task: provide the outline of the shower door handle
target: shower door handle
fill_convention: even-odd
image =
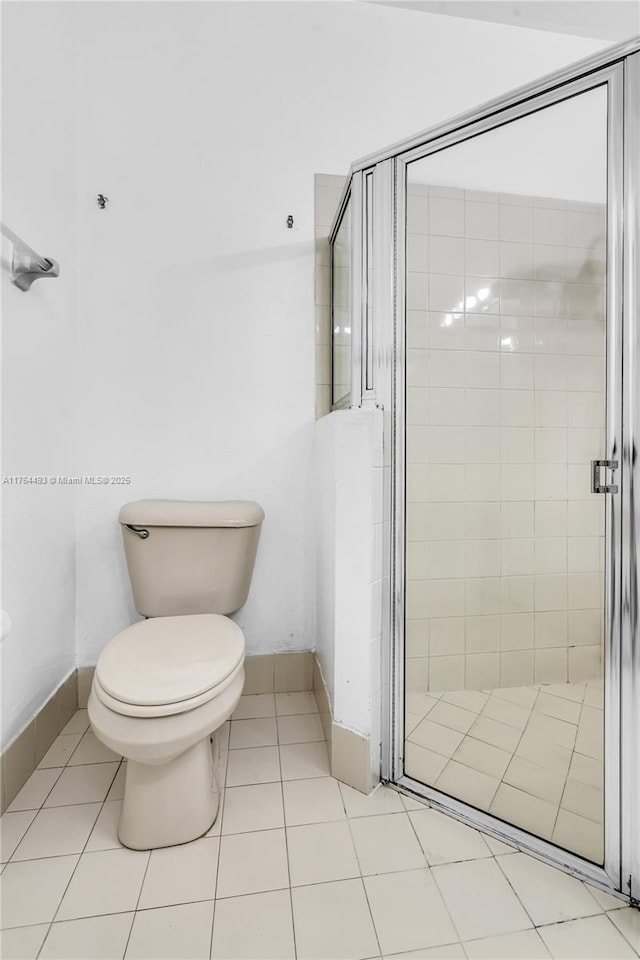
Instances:
[[[613,493],[618,493],[618,485],[614,483],[601,483],[601,469],[604,468],[613,471],[618,470],[618,460],[612,460],[598,459],[591,461],[591,492],[600,494]]]

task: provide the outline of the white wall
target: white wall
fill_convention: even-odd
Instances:
[[[316,650],[331,702],[334,721],[365,736],[372,733],[372,705],[379,702],[380,683],[381,587],[382,572],[380,531],[382,520],[382,415],[379,409],[354,409],[334,412],[318,421],[316,429],[317,525],[317,619]]]
[[[460,22],[359,4],[291,3],[91,3],[79,9],[81,164],[80,168],[81,282],[80,371],[82,470],[132,476],[129,489],[82,490],[78,526],[78,662],[93,663],[107,639],[133,617],[115,519],[121,501],[144,496],[251,497],[262,503],[267,514],[250,600],[239,616],[251,651],[311,647],[314,635],[314,583],[311,460],[313,413],[313,173],[318,170],[343,173],[353,158],[602,46],[592,41]],[[112,198],[104,214],[93,203],[98,191]],[[284,220],[293,213],[297,227],[289,232]]]
[[[314,640],[315,602],[312,510],[313,352],[313,172],[344,173],[352,159],[602,47],[595,41],[457,21],[357,3],[50,3],[6,4],[4,78],[16,77],[5,112],[9,189],[3,190],[7,221],[61,260],[64,278],[41,282],[28,296],[15,292],[20,311],[40,311],[37,330],[12,308],[10,336],[21,340],[8,373],[11,389],[10,469],[34,469],[47,459],[63,471],[87,474],[130,475],[131,487],[81,488],[78,501],[76,643],[78,664],[93,663],[110,636],[133,618],[116,519],[122,501],[145,496],[254,497],[267,512],[250,601],[239,616],[252,651],[310,647]],[[71,642],[73,573],[70,508],[60,495],[32,493],[21,509],[10,503],[6,558],[10,571],[6,602],[16,626],[5,644],[11,686],[5,732],[18,729],[51,690],[73,659]],[[77,198],[79,215],[78,353],[72,362],[71,306],[73,203]],[[73,16],[77,18],[78,78],[72,85]],[[74,107],[79,149],[77,180],[73,168]],[[99,191],[111,198],[104,213],[94,203]],[[71,440],[74,408],[78,415],[77,444]],[[296,218],[293,232],[284,225],[289,212]],[[28,437],[32,458],[19,454]],[[35,532],[25,536],[25,517]]]
[[[2,343],[3,475],[53,475],[73,473],[75,465],[76,284],[75,197],[75,88],[73,8],[46,4],[36,13],[30,4],[6,3],[2,5],[2,155],[2,220],[44,255],[60,261],[61,277],[37,281],[27,294],[13,286],[5,269],[2,273]],[[75,544],[74,488],[2,484],[3,562],[2,605],[12,618],[12,628],[0,647],[2,662],[2,746],[9,744],[74,666]],[[3,242],[3,261],[11,257],[11,244]]]
[[[567,201],[601,203],[606,200],[607,176],[607,89],[601,86],[455,145],[411,164],[408,172],[409,182],[491,192],[561,198]]]

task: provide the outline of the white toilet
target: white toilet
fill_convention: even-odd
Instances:
[[[185,843],[207,832],[217,816],[219,798],[215,767],[219,744],[216,732],[234,711],[243,689],[245,644],[242,630],[227,617],[246,603],[264,514],[260,505],[249,501],[203,502],[143,500],[123,505],[119,515],[135,607],[146,619],[126,628],[109,642],[99,657],[87,708],[95,737],[128,760],[122,811],[118,829],[119,840],[132,849],[147,849]]]

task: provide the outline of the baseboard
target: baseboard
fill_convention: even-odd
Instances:
[[[334,721],[332,714],[330,699],[322,671],[318,661],[314,654],[313,675],[313,691],[320,716],[330,758],[330,770],[333,777],[367,795],[379,780],[379,776],[372,770],[370,737],[362,735]]]
[[[362,735],[333,721],[331,729],[331,772],[332,776],[364,794],[369,794],[380,777],[375,778],[371,769],[371,752],[370,737]]]
[[[4,751],[1,758],[0,797],[0,812],[4,812],[41,761],[58,735],[64,728],[78,708],[78,689],[77,670],[74,669],[20,734]]]
[[[322,671],[316,656],[314,654],[313,671],[313,691],[321,721],[325,738],[330,748],[331,740],[332,714],[330,700]]]

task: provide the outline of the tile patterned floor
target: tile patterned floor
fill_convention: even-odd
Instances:
[[[578,683],[549,684],[526,687],[438,694],[411,692],[407,695],[406,720],[405,771],[411,776],[595,862],[602,863],[604,835],[603,830],[603,684],[601,680]]]
[[[221,814],[207,836],[184,846],[148,852],[133,852],[119,845],[115,832],[123,788],[123,763],[93,738],[84,710],[75,715],[1,820],[2,848],[0,955],[4,958],[139,958],[197,960],[208,958],[444,958],[634,958],[640,948],[640,913],[616,899],[390,789],[380,788],[368,798],[330,778],[320,724],[312,694],[245,696],[226,731],[229,749],[222,752],[226,781]]]

